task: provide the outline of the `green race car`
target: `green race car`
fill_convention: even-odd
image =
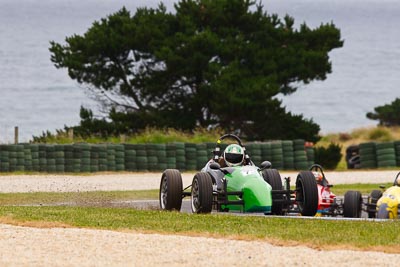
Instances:
[[[191,185],[183,188],[181,172],[175,169],[168,169],[163,172],[161,179],[159,195],[160,206],[161,210],[175,210],[180,211],[183,198],[191,197],[191,208],[193,213],[209,213],[213,210],[223,212],[231,211],[280,215],[285,215],[289,213],[298,213],[304,216],[315,216],[318,206],[318,197],[317,184],[312,171],[301,171],[296,178],[295,188],[291,190],[289,177],[285,178],[283,183],[278,170],[272,169],[269,161],[262,162],[259,167],[255,166],[239,138],[232,134],[227,134],[220,137],[213,152],[213,157],[200,172],[195,174]],[[236,144],[230,144],[222,153],[221,148],[221,142],[227,138],[235,140]]]

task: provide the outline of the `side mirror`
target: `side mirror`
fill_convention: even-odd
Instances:
[[[267,161],[263,161],[260,166],[261,171],[262,170],[271,168],[272,165],[271,162]]]
[[[210,163],[209,167],[211,168],[209,169],[215,170],[219,170],[221,168],[220,164],[216,162],[211,162],[213,163]]]

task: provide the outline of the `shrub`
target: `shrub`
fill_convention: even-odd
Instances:
[[[339,144],[331,143],[330,144],[327,148],[325,147],[315,147],[315,163],[319,164],[325,168],[326,169],[335,169],[337,166],[342,157],[341,151],[342,147]]]
[[[373,141],[390,141],[392,138],[390,131],[386,128],[378,127],[374,129],[369,133],[369,139]]]

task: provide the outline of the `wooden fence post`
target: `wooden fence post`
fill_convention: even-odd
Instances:
[[[74,132],[72,128],[68,129],[68,137],[72,142],[74,138]]]
[[[120,141],[121,143],[125,143],[126,141],[126,135],[124,134],[120,134]]]
[[[19,140],[19,135],[18,137],[19,133],[18,130],[18,126],[15,126],[14,131],[14,143],[17,144],[19,143],[18,138]]]

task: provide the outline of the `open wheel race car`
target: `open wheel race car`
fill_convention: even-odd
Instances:
[[[317,164],[313,164],[309,169],[313,174],[316,180],[318,189],[318,207],[316,216],[340,216],[353,218],[357,218],[361,217],[362,205],[362,197],[360,191],[347,191],[344,196],[344,199],[338,199],[336,195],[330,189],[334,186],[329,183],[325,175],[322,167]]]
[[[372,218],[385,219],[393,219],[400,218],[400,210],[399,212],[400,206],[400,171],[396,176],[392,186],[382,192],[382,190],[373,190],[370,194],[367,201],[366,205],[366,209],[368,213],[368,217]],[[383,189],[385,187],[380,187]]]
[[[165,210],[175,210],[180,211],[183,198],[191,197],[191,209],[193,213],[209,213],[213,210],[221,212],[233,211],[246,212],[261,212],[265,214],[285,215],[292,212],[299,213],[304,216],[313,216],[317,213],[318,201],[318,193],[316,181],[312,171],[302,171],[297,176],[294,190],[290,190],[290,177],[284,179],[284,184],[277,169],[271,169],[270,161],[263,161],[258,168],[252,161],[241,141],[236,135],[227,134],[220,137],[213,152],[213,157],[200,172],[195,174],[191,184],[183,189],[181,172],[175,169],[168,169],[163,172],[161,179],[159,195],[160,209]],[[222,167],[224,156],[228,156],[226,148],[222,154],[221,143],[226,138],[232,139],[236,142],[234,150],[242,152],[234,155],[237,160],[240,153],[239,161]]]

